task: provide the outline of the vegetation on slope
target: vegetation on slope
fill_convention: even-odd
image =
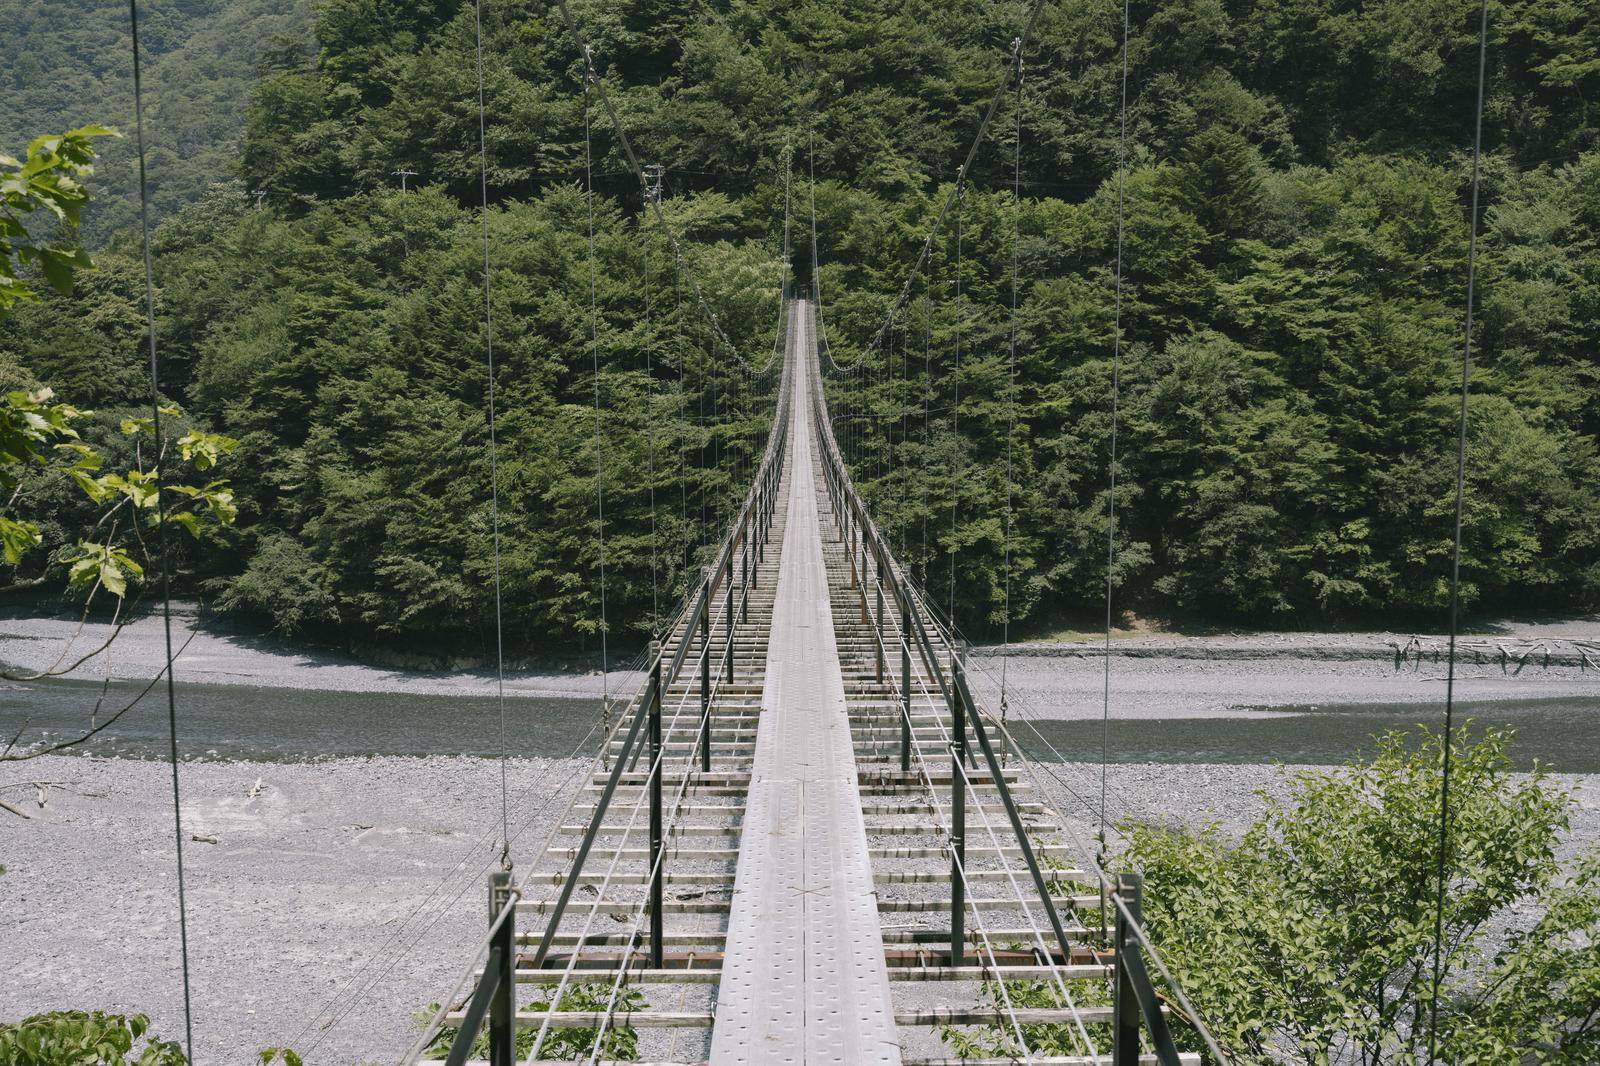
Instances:
[[[1477,6],[1469,1],[1184,0],[1132,6],[1116,600],[1145,614],[1303,626],[1399,614],[1432,619],[1445,598],[1467,233],[1464,202]],[[250,103],[237,173],[265,202],[222,188],[169,219],[157,236],[159,309],[172,395],[210,427],[239,439],[241,528],[188,560],[191,581],[282,628],[473,645],[489,623],[488,491],[473,7],[460,1],[326,0],[315,11],[315,51],[273,50]],[[1088,610],[1103,595],[1113,326],[1120,3],[1049,3],[1025,60],[1020,241],[1011,240],[1009,99],[954,226],[947,224],[910,308],[870,363],[834,386],[860,480],[907,557],[934,589],[954,586],[957,621],[979,634],[1004,619],[1008,546],[1013,623]],[[514,650],[600,628],[596,487],[604,487],[609,617],[642,633],[685,580],[739,486],[724,451],[749,461],[771,379],[750,373],[712,339],[593,98],[602,434],[594,445],[581,63],[551,4],[488,0],[485,12],[491,250],[501,411],[501,507]],[[816,3],[574,3],[620,113],[644,159],[667,166],[668,206],[708,300],[751,368],[764,365],[774,337],[785,176],[792,158],[797,275],[811,283],[805,234],[813,157],[824,312],[839,363],[856,360],[899,288],[999,76],[1025,4]],[[1600,472],[1595,346],[1600,337],[1600,168],[1594,111],[1600,43],[1578,4],[1514,0],[1494,9],[1464,581],[1474,609],[1591,608],[1600,598]],[[0,333],[0,374],[50,384],[71,402],[116,407],[137,378],[136,259],[115,243],[77,293],[19,313]],[[1012,250],[1020,266],[1015,434],[1007,384]],[[415,169],[421,191],[395,191],[396,169]]]
[[[313,0],[166,0],[141,12],[153,212],[160,219],[201,198],[213,184],[233,184],[246,113],[258,69],[284,54],[303,55],[310,51]],[[0,76],[6,106],[0,109],[0,152],[17,152],[39,133],[97,122],[131,130],[133,103],[127,5],[123,0],[0,0],[0,49],[9,59]],[[132,137],[107,146],[91,184],[97,206],[86,218],[84,237],[94,247],[137,226],[138,197]]]
[[[1372,757],[1335,769],[1289,774],[1241,835],[1216,827],[1123,825],[1121,866],[1143,874],[1143,919],[1169,970],[1230,1060],[1240,1066],[1449,1063],[1470,1066],[1523,1062],[1583,1066],[1600,1054],[1600,854],[1564,861],[1559,852],[1575,797],[1545,773],[1513,774],[1505,733],[1458,728],[1452,740],[1449,884],[1442,915],[1437,907],[1443,737],[1429,733],[1379,737]],[[942,1029],[940,1035],[960,1059],[1020,1055],[1009,1026]],[[1035,1054],[1083,1054],[1077,1025],[1031,1024],[1021,1030]],[[1057,1008],[1067,1005],[1051,981],[1005,981],[1005,1000],[1014,1006]],[[1436,919],[1446,950],[1435,1030],[1432,993]],[[1193,1027],[1177,1023],[1173,1039],[1213,1062]],[[1103,1052],[1111,1041],[1111,1025],[1090,1025],[1087,1030]],[[1096,988],[1077,1004],[1109,1002]],[[986,988],[999,1010],[999,985]]]

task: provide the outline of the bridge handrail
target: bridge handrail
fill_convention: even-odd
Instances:
[[[704,653],[709,656],[709,627],[712,597],[734,573],[733,560],[741,544],[750,541],[753,526],[770,527],[788,441],[788,413],[792,398],[791,374],[783,374],[761,462],[735,518],[720,543],[711,565],[703,570],[697,586],[687,590],[666,632],[679,635],[677,649],[668,661],[664,644],[652,650],[643,682],[629,700],[618,720],[602,741],[601,751],[606,752],[624,726],[628,730],[578,849],[556,905],[552,911],[535,956],[535,966],[541,966],[559,926],[624,771],[641,742],[652,693],[659,694],[678,679],[697,627],[707,622],[707,646]],[[442,1004],[402,1062],[414,1061],[438,1030],[448,1009],[448,1001]],[[491,934],[508,920],[521,893],[514,891],[492,920]],[[471,976],[488,945],[487,939],[474,955],[455,988],[458,992]],[[472,1042],[463,1025],[458,1032],[457,1044],[464,1051]],[[743,609],[749,602],[748,568],[742,577]],[[727,622],[730,650],[735,622],[731,606]],[[651,773],[660,773],[659,764]]]
[[[812,366],[815,388],[811,390],[817,434],[823,455],[826,485],[838,513],[844,518],[846,543],[850,551],[849,525],[854,522],[863,553],[870,551],[880,576],[888,575],[891,594],[913,624],[920,656],[936,682],[955,722],[970,722],[1040,898],[1065,957],[1070,958],[1070,946],[1060,917],[981,719],[986,718],[1010,741],[1003,724],[972,696],[956,651],[956,640],[930,611],[927,616],[949,651],[952,675],[948,681],[922,615],[920,592],[894,558],[854,484],[831,429],[820,364]],[[1149,1007],[1156,1002],[1153,986],[1138,954],[1147,953],[1188,1020],[1219,1064],[1231,1063],[1160,956],[1144,928],[1135,895],[1132,907],[1125,896],[1126,886],[1112,880],[1095,861],[1090,866],[1118,916],[1117,956],[1119,973],[1137,997],[1163,1063],[1176,1062],[1176,1052],[1160,1010]],[[866,573],[860,574],[864,597]],[[965,737],[958,742],[965,749]]]
[[[562,892],[548,922],[535,958],[535,966],[541,965],[575,887],[625,765],[634,754],[652,692],[660,693],[677,681],[696,629],[709,620],[712,598],[720,587],[725,573],[731,580],[733,569],[732,560],[741,542],[746,540],[755,521],[769,522],[787,443],[787,417],[791,394],[790,374],[784,374],[763,459],[738,515],[722,542],[712,566],[703,573],[697,590],[686,601],[668,632],[678,634],[677,649],[668,662],[664,645],[655,651],[644,680],[611,734],[630,721],[628,732],[608,781],[600,796]],[[731,645],[734,620],[730,614],[727,625]]]

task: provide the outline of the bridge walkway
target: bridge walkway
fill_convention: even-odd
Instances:
[[[661,658],[684,666],[661,682],[661,937],[649,948],[652,855],[648,827],[651,752],[622,726],[643,716],[649,685],[627,708],[579,802],[527,879],[517,909],[518,1027],[546,1031],[536,1062],[553,1061],[562,1033],[586,1045],[602,1029],[601,1062],[620,1032],[646,1062],[665,1064],[1015,1062],[1023,1025],[1077,1051],[1049,1054],[1030,1049],[1024,1061],[1072,1066],[1110,1065],[1110,954],[1103,949],[1103,902],[1095,875],[1074,867],[1062,824],[1007,753],[1009,741],[999,723],[974,706],[1000,755],[992,767],[981,757],[973,722],[957,731],[952,691],[961,663],[954,646],[873,531],[832,439],[809,302],[792,303],[780,408],[787,430],[772,455],[766,519],[735,529],[707,579],[704,611],[687,610],[664,640]],[[1045,909],[1000,792],[1003,783],[1055,905]],[[954,1026],[992,1046],[995,1055],[955,1059],[941,1033]],[[1027,1005],[1011,1003],[1006,989],[1027,987]],[[552,988],[562,988],[557,1010],[548,1009]]]

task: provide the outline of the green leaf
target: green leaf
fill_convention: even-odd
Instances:
[[[8,564],[16,565],[27,551],[40,543],[42,538],[38,529],[30,524],[16,521],[0,516],[0,543],[3,547],[4,558]]]

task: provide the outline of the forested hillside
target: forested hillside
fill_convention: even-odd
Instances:
[[[212,184],[233,182],[251,90],[261,65],[289,62],[312,53],[312,0],[165,0],[143,13],[141,32],[146,86],[150,93],[152,205],[161,218],[202,197]],[[94,122],[130,129],[133,101],[126,3],[121,0],[0,0],[0,91],[0,153],[19,156],[33,137]],[[95,246],[137,225],[137,197],[132,138],[106,146],[92,186],[98,202],[87,220],[86,239]]]
[[[1465,208],[1476,53],[1475,0],[1171,0],[1132,5],[1116,586],[1119,607],[1159,617],[1291,626],[1436,616],[1445,599],[1468,230]],[[739,486],[723,454],[749,456],[769,392],[787,168],[792,160],[796,274],[809,284],[809,199],[815,193],[824,317],[840,365],[859,359],[903,280],[1003,69],[1026,4],[575,2],[634,145],[667,170],[667,210],[736,355],[719,344],[651,221],[603,114],[593,107],[598,317],[591,346],[582,64],[550,4],[485,0],[488,170],[507,616],[518,647],[595,632],[599,624],[596,469],[602,470],[611,625],[647,631]],[[473,6],[456,0],[322,0],[312,50],[275,49],[250,99],[237,175],[267,196],[258,211],[236,184],[176,213],[158,232],[156,270],[168,392],[204,425],[242,440],[231,460],[239,526],[186,559],[189,580],[221,606],[291,630],[338,626],[347,638],[469,644],[484,633],[492,602]],[[1011,617],[1023,624],[1092,609],[1103,595],[1116,253],[1120,0],[1049,2],[1024,62],[1020,212],[1011,208],[1013,101],[1006,100],[967,194],[886,346],[833,387],[852,412],[858,476],[931,588],[955,587],[957,620],[977,636],[1005,617],[1006,498],[1012,497]],[[1509,0],[1492,6],[1485,188],[1464,575],[1471,609],[1592,608],[1600,598],[1600,27],[1578,0]],[[0,372],[114,416],[140,389],[137,263],[114,245],[74,294],[19,311],[0,333]],[[1018,265],[1017,389],[1008,391],[1012,252]],[[42,487],[35,498],[64,536],[84,517]],[[396,191],[396,169],[416,170],[420,190]],[[24,93],[75,62],[52,59]],[[600,434],[593,409],[595,356],[601,375]],[[248,74],[226,62],[215,85]]]

